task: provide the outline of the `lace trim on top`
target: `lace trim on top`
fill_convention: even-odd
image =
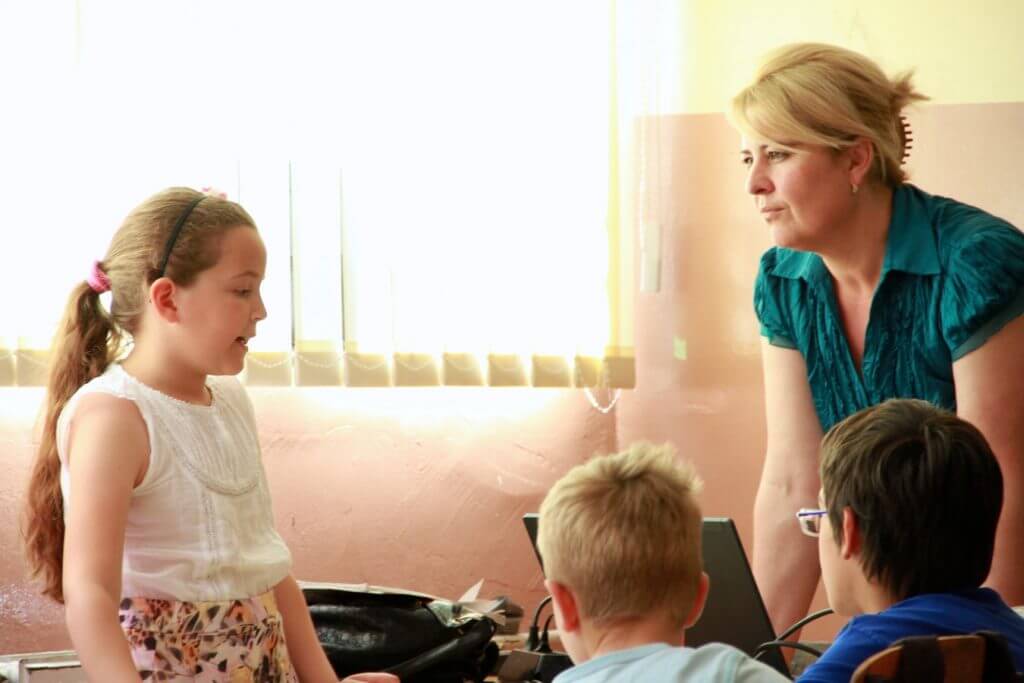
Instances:
[[[150,412],[161,444],[181,444],[172,456],[180,461],[195,479],[211,491],[230,496],[238,496],[252,491],[260,482],[259,449],[254,431],[246,428],[250,421],[236,401],[232,401],[218,382],[206,384],[212,400],[209,406],[190,403],[170,396],[142,382],[118,364],[117,369],[129,381],[136,386],[153,408]]]

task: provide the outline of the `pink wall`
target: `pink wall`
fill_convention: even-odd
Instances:
[[[752,280],[767,237],[744,194],[737,139],[721,115],[676,116],[666,120],[675,160],[667,179],[673,201],[666,204],[662,290],[637,296],[637,384],[608,416],[593,409],[581,393],[557,390],[485,389],[252,389],[279,528],[292,548],[298,578],[393,585],[454,597],[483,577],[485,595],[506,594],[530,610],[542,596],[541,577],[519,517],[535,508],[552,481],[596,451],[609,451],[635,440],[670,441],[698,466],[707,484],[702,499],[705,513],[734,517],[749,549],[752,505],[765,437],[757,329],[751,306]],[[1024,103],[930,106],[912,117],[917,142],[911,162],[915,180],[925,189],[975,203],[1024,227],[1017,166],[1024,155]],[[0,515],[10,522],[0,530],[0,653],[69,647],[60,610],[38,597],[26,582],[14,519],[32,455],[32,423],[41,392],[30,388],[0,390]],[[673,336],[686,340],[687,360],[673,358]],[[806,633],[810,637],[831,635],[837,621]]]
[[[522,513],[536,510],[552,480],[596,452],[615,450],[615,415],[596,412],[581,393],[557,390],[493,389],[255,389],[250,390],[256,409],[277,524],[294,555],[294,573],[299,579],[397,586],[456,599],[480,578],[486,579],[482,596],[507,595],[530,611],[543,596],[542,577],[521,520]],[[0,541],[6,551],[0,558],[0,653],[70,648],[61,611],[26,584],[16,527],[11,522],[0,529]],[[23,410],[17,420],[0,420],[0,466],[7,475],[0,482],[0,515],[13,523],[32,456],[31,413]],[[21,392],[37,404],[42,392],[31,389],[7,389],[3,401]]]
[[[564,390],[454,389],[376,389],[266,390],[254,392],[278,523],[294,554],[298,578],[369,583],[409,588],[456,599],[480,578],[486,579],[485,595],[505,594],[531,609],[544,594],[541,574],[520,517],[537,509],[551,481],[595,452],[615,450],[614,417],[594,411],[582,395]]]
[[[32,429],[35,410],[42,398],[42,391],[38,389],[0,388],[0,471],[4,472],[0,480],[0,518],[6,522],[0,528],[0,607],[0,655],[14,652],[67,647],[67,638],[64,631],[62,611],[53,603],[39,596],[35,586],[27,583],[22,558],[18,524],[21,500],[34,455]]]

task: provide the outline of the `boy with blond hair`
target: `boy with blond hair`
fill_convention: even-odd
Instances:
[[[777,683],[788,679],[734,648],[718,643],[695,648],[686,647],[684,631],[700,617],[710,584],[701,564],[701,512],[694,497],[702,484],[691,466],[677,461],[672,447],[638,444],[623,453],[597,457],[574,468],[554,485],[541,505],[538,541],[561,641],[576,666],[556,676],[555,683],[631,681],[741,681],[745,683]]]

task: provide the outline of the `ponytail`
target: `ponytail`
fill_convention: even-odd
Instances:
[[[31,477],[24,511],[23,530],[26,554],[32,577],[42,579],[43,594],[63,603],[62,577],[65,524],[60,479],[61,466],[57,449],[57,421],[67,402],[81,386],[104,372],[120,345],[121,337],[119,330],[101,306],[98,294],[84,281],[72,291],[53,348],[46,396],[44,429]]]
[[[929,100],[929,98],[917,91],[913,84],[913,70],[908,70],[894,76],[891,81],[891,90],[890,94],[891,104],[894,115],[898,116],[904,108],[917,102]]]
[[[104,372],[121,351],[122,334],[135,335],[146,306],[146,290],[157,278],[167,276],[183,288],[193,282],[199,273],[218,262],[220,237],[228,230],[240,225],[256,226],[244,208],[221,197],[205,195],[189,188],[169,188],[150,197],[128,214],[115,234],[103,261],[96,264],[88,282],[83,282],[72,291],[55,340],[50,367],[43,433],[29,486],[22,527],[26,553],[32,576],[42,579],[44,594],[62,603],[63,546],[65,531],[60,477],[61,465],[57,450],[57,422],[65,406],[79,388]],[[100,304],[98,290],[110,289],[112,300],[109,313]]]

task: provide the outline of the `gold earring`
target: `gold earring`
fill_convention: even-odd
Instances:
[[[851,184],[852,194],[857,194],[860,187],[856,184]]]

